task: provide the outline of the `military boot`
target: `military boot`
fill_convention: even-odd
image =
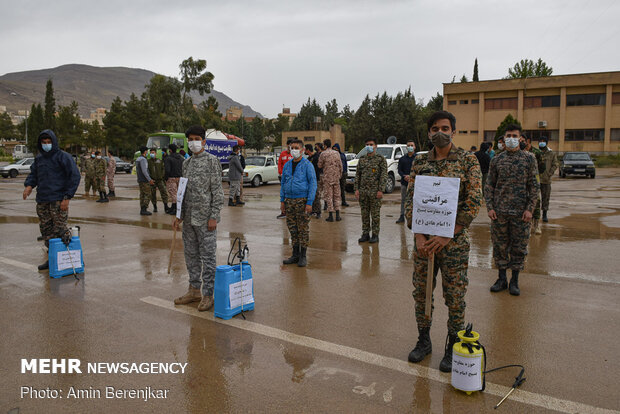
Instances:
[[[116,195],[115,196],[115,191],[111,191],[109,192],[108,193],[108,197],[115,197]]]
[[[327,203],[325,200],[323,210],[327,210],[328,208]]]
[[[46,261],[46,262],[38,266],[38,270],[40,271],[44,270],[49,269],[49,261]]]
[[[397,221],[395,222],[398,224],[403,223],[405,220],[403,215],[400,215]]]
[[[334,221],[333,212],[329,212],[329,216],[326,219],[327,222],[332,222]]]
[[[507,269],[499,269],[499,273],[497,281],[491,286],[490,291],[493,292],[499,292],[504,290],[507,289],[506,270]]]
[[[539,218],[534,220],[534,226],[533,224],[535,234],[538,235],[542,234],[541,225]]]
[[[379,239],[378,235],[373,233],[369,240],[369,243],[376,243],[380,240]]]
[[[164,212],[167,214],[169,214],[169,209],[170,209],[167,202],[164,202]]]
[[[95,201],[99,203],[104,202],[104,197],[103,195],[104,193],[100,191],[99,194],[99,199]]]
[[[307,256],[306,258],[307,247],[301,247],[300,250],[299,259],[298,264],[297,262],[298,267],[305,267],[307,264]]]
[[[243,202],[240,198],[240,196],[236,196],[236,202],[235,200],[236,205],[240,205],[241,206],[245,204],[245,202]]]
[[[184,295],[174,299],[174,305],[181,305],[188,304],[194,302],[201,301],[202,297],[201,292],[199,288],[195,288],[190,285],[187,292]]]
[[[141,215],[152,215],[152,213],[148,211],[146,207],[141,207],[140,214]]]
[[[209,296],[204,296],[200,302],[197,308],[197,310],[201,312],[210,310],[213,307],[214,303],[214,299],[213,295]]]
[[[518,284],[519,271],[517,270],[512,270],[512,275],[509,286],[509,292],[511,295],[518,296],[520,295],[520,290]]]
[[[448,334],[446,341],[446,346],[444,355],[440,363],[439,368],[441,372],[451,372],[452,368],[452,364],[453,348],[454,344],[458,341],[458,335],[452,335]]]
[[[176,215],[177,209],[177,203],[172,203],[169,210],[168,214],[172,215]]]
[[[336,216],[335,220],[337,221],[341,221],[342,219],[340,215],[340,211],[338,209],[336,212]]]
[[[298,245],[293,245],[293,247],[292,256],[287,259],[283,260],[283,264],[289,264],[298,263],[300,259],[300,246]]]
[[[158,212],[157,205],[156,203],[153,203],[153,212]]]
[[[426,356],[432,352],[432,346],[430,336],[430,328],[418,328],[419,334],[417,343],[414,349],[409,353],[408,360],[409,362],[416,363],[422,361]]]
[[[358,243],[367,242],[370,240],[370,237],[368,233],[363,233],[361,237],[358,239]]]
[[[543,216],[542,221],[546,223],[548,222],[547,211],[548,210],[543,210]]]
[[[101,202],[105,203],[109,202],[109,200],[108,195],[104,192],[102,192],[103,201],[102,199]]]
[[[233,200],[233,198],[229,198],[228,202],[228,206],[235,206],[235,204]]]

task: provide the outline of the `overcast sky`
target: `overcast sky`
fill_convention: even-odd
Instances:
[[[478,57],[480,80],[496,79],[506,76],[508,68],[522,58],[542,58],[559,74],[620,70],[619,26],[620,0],[493,0],[331,1],[196,1],[142,0],[56,1],[0,0],[1,19],[0,30],[0,74],[53,67],[71,63],[142,68],[177,77],[179,62],[190,56],[207,59],[209,70],[215,75],[214,88],[272,118],[286,105],[295,113],[308,97],[314,97],[322,104],[335,97],[341,107],[348,103],[355,110],[365,95],[386,92],[394,94],[411,86],[417,98],[427,100],[442,89],[442,83],[465,75],[471,80],[474,61]]]

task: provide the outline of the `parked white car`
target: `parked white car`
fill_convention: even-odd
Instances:
[[[14,178],[21,174],[30,174],[30,168],[34,161],[34,158],[24,158],[14,163],[0,168],[0,174],[5,178],[9,177]]]
[[[381,144],[377,146],[377,153],[385,157],[387,162],[388,170],[388,179],[384,193],[390,193],[394,190],[396,183],[400,183],[400,176],[398,173],[398,161],[406,152],[406,144]],[[348,162],[347,189],[352,189],[354,184],[357,166],[359,159],[367,153],[365,146],[356,156],[355,159]]]
[[[278,173],[276,160],[275,156],[271,155],[262,156],[259,155],[255,156],[248,156],[245,160],[246,166],[244,170],[243,183],[250,183],[254,187],[258,187],[261,183],[265,183],[271,181],[278,181]],[[228,168],[222,171],[222,181],[229,181],[228,176]]]

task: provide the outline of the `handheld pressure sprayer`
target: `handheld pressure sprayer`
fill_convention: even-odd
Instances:
[[[227,263],[230,267],[235,265],[235,259],[237,259],[239,264],[241,280],[241,287],[242,291],[241,298],[241,314],[244,320],[246,319],[244,314],[243,281],[243,261],[249,258],[249,249],[247,243],[243,247],[241,239],[238,237],[234,239],[228,256]],[[238,244],[238,250],[233,254],[234,249],[236,244]]]

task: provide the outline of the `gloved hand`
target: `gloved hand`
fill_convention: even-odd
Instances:
[[[61,240],[67,247],[71,241],[72,237],[71,232],[72,231],[68,230],[61,236]]]

